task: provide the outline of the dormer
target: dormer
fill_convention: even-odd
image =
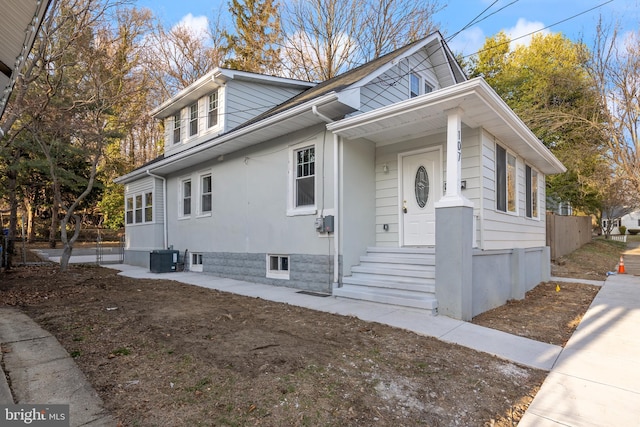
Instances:
[[[315,85],[315,83],[220,68],[216,68],[162,104],[152,112],[152,116],[164,122],[165,136],[165,156],[170,156],[232,130],[238,126]]]

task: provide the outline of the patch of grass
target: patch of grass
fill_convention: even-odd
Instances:
[[[121,347],[113,351],[112,354],[116,355],[117,356],[126,356],[131,354],[131,350],[125,347]]]
[[[81,351],[79,350],[72,350],[70,354],[72,358],[76,358],[81,356]]]

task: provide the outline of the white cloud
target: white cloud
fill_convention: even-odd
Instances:
[[[454,54],[461,53],[466,56],[474,53],[481,49],[485,42],[486,36],[483,30],[479,26],[475,26],[464,31],[455,36],[448,44]]]
[[[209,28],[209,21],[207,17],[203,15],[198,16],[194,16],[190,13],[181,18],[182,19],[172,28],[180,27],[184,27],[188,28],[197,34],[206,34]]]
[[[533,33],[538,32],[545,27],[544,23],[536,21],[528,21],[524,18],[519,18],[515,26],[511,28],[508,28],[503,30],[509,37],[512,41],[511,49],[518,44],[527,46],[530,44]],[[548,34],[549,30],[542,30],[541,34]]]

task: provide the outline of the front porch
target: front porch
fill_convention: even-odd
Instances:
[[[333,296],[428,310],[437,315],[438,304],[436,297],[435,264],[435,247],[415,248],[399,248],[369,247],[365,256],[360,256],[360,264],[351,268],[351,275],[342,279],[342,287],[334,288]]]

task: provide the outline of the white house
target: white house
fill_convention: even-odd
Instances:
[[[516,298],[550,276],[549,252],[545,244],[545,175],[564,172],[565,168],[482,79],[467,79],[440,34],[436,33],[330,80],[316,84],[223,69],[214,70],[157,108],[153,114],[165,124],[165,155],[115,181],[125,185],[126,211],[126,263],[149,266],[150,251],[170,247],[188,252],[187,269],[228,277],[404,306],[430,309],[463,320]]]

